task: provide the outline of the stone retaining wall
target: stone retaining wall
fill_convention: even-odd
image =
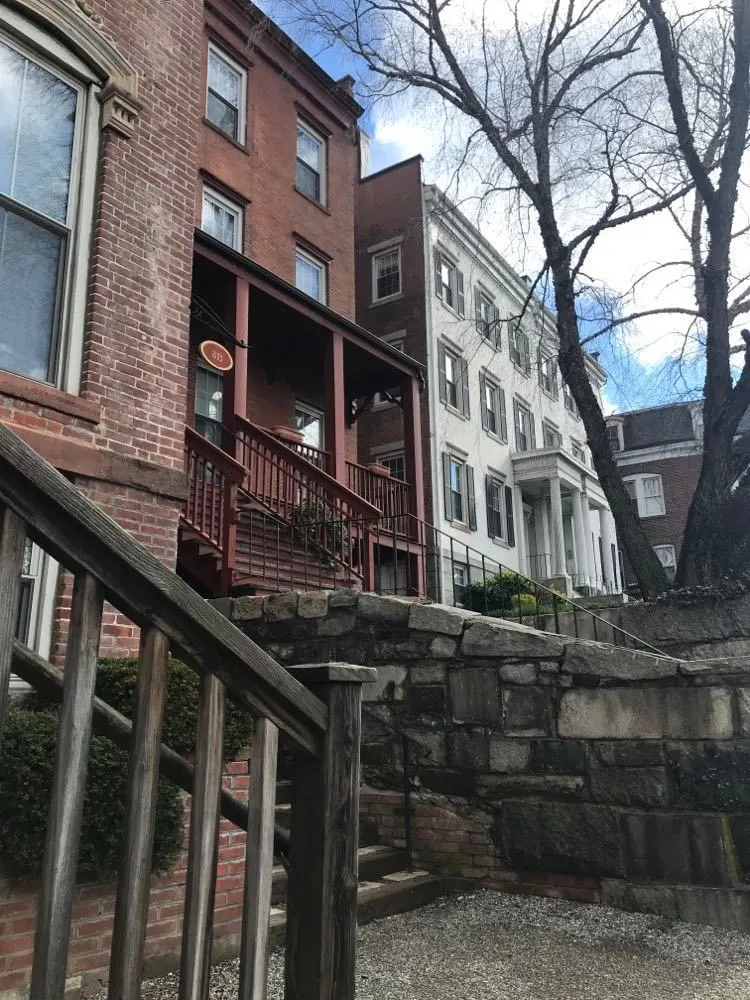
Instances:
[[[457,609],[346,591],[239,598],[225,608],[239,626],[285,664],[342,660],[378,667],[378,682],[366,689],[364,772],[372,789],[365,794],[363,812],[387,840],[403,838],[402,762],[401,741],[392,726],[412,737],[411,765],[420,787],[415,809],[415,846],[422,861],[452,877],[486,884],[570,896],[750,929],[750,896],[743,884],[750,876],[750,659],[680,661],[545,633]]]

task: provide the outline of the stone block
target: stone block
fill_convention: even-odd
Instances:
[[[586,804],[525,799],[504,801],[498,823],[499,842],[511,866],[536,871],[578,875],[617,877],[623,875],[617,811],[609,807]]]
[[[533,687],[518,687],[503,689],[503,731],[506,736],[552,736],[553,704],[553,693],[549,688]]]
[[[409,668],[409,676],[411,684],[424,684],[445,683],[447,679],[447,670],[444,664],[436,663],[438,664],[412,664]]]
[[[675,890],[679,918],[684,921],[704,924],[747,933],[750,929],[750,891],[747,887],[730,889],[679,886]]]
[[[499,674],[501,681],[508,683],[522,685],[526,685],[535,684],[537,677],[537,666],[535,663],[528,662],[524,663],[512,663],[500,665]]]
[[[575,775],[529,774],[531,773],[509,774],[498,773],[477,776],[477,794],[486,799],[495,800],[499,805],[507,798],[515,799],[521,796],[528,796],[538,798],[548,797],[557,801],[561,799],[583,799],[585,787],[585,780],[583,776]]]
[[[437,658],[450,658],[455,657],[458,646],[457,640],[446,636],[437,636],[430,642],[429,649],[430,655]]]
[[[478,617],[477,612],[435,604],[428,604],[412,603],[409,618],[409,628],[417,630],[438,633],[456,637],[462,633],[466,620]]]
[[[490,771],[509,774],[521,773],[527,770],[531,753],[530,743],[526,741],[492,736],[490,740],[489,763]]]
[[[593,745],[594,754],[598,763],[607,766],[630,767],[657,767],[665,762],[664,744],[660,742],[630,741],[618,741],[616,742],[599,742]]]
[[[668,800],[666,769],[662,767],[643,767],[633,768],[610,766],[594,767],[589,771],[591,798],[596,802],[628,806],[657,807],[666,805]]]
[[[622,880],[603,879],[601,883],[601,904],[633,912],[640,912],[660,915],[670,919],[679,919],[679,912],[675,887],[667,886],[632,884]]]
[[[406,601],[395,597],[385,597],[368,593],[360,593],[357,602],[357,613],[359,617],[369,622],[380,624],[406,624],[409,618],[410,612],[413,607],[413,602]]]
[[[356,627],[356,623],[355,612],[346,610],[338,611],[333,612],[329,611],[328,616],[318,621],[316,630],[317,636],[328,637],[338,637],[354,631]]]
[[[695,746],[689,744],[670,746],[666,752],[671,781],[674,804],[680,807],[716,810],[732,810],[750,808],[750,746],[735,743],[728,746],[699,745]]]
[[[365,685],[362,690],[363,702],[404,702],[407,673],[406,667],[396,665],[378,665],[377,670],[377,680],[373,683]]]
[[[446,737],[445,733],[429,729],[405,728],[404,733],[413,740],[409,746],[410,760],[417,766],[430,768],[441,767],[445,766],[447,754],[446,749]]]
[[[742,737],[746,738],[750,737],[750,688],[739,688],[736,692],[740,729],[740,733]]]
[[[300,618],[309,619],[324,618],[328,613],[328,592],[324,591],[316,591],[312,592],[303,592],[299,594],[297,613]]]
[[[411,638],[406,640],[380,639],[374,640],[372,644],[372,656],[377,661],[387,661],[395,659],[424,659],[427,655],[427,642],[422,638]],[[415,637],[421,633],[413,633]]]
[[[562,662],[562,670],[573,675],[632,681],[641,680],[655,680],[675,676],[679,662],[670,658],[657,656],[643,652],[605,644],[573,640],[566,647]]]
[[[443,716],[446,709],[446,691],[444,685],[412,685],[408,687],[407,704],[410,712],[419,715]]]
[[[483,730],[462,728],[448,734],[447,740],[449,761],[452,767],[479,772],[486,772],[489,767],[489,739],[487,733]]]
[[[717,688],[678,689],[644,688],[569,689],[562,693],[558,722],[559,736],[595,739],[729,739],[733,734],[731,692]]]
[[[499,725],[500,721],[499,694],[497,673],[494,669],[468,667],[450,671],[449,679],[452,719],[457,722],[483,722],[494,725]]]
[[[688,677],[736,677],[750,674],[750,657],[746,656],[684,660],[679,663],[679,672]]]
[[[548,739],[535,741],[531,744],[530,765],[530,771],[552,774],[584,774],[586,770],[586,751],[585,744],[577,741]]]
[[[541,632],[532,628],[501,619],[491,620],[480,616],[480,620],[472,620],[466,626],[461,645],[461,653],[465,656],[473,656],[497,658],[538,659],[550,660],[563,655],[566,640],[559,636]]]
[[[651,812],[622,814],[623,847],[626,876],[634,881],[653,880],[675,883],[727,886],[731,884],[732,857],[728,855],[723,835],[721,817],[714,814]]]
[[[263,597],[257,596],[242,596],[234,599],[232,605],[232,621],[239,622],[260,619],[263,615]]]
[[[338,589],[330,592],[328,602],[330,608],[352,608],[356,606],[358,597],[360,592],[354,590]]]
[[[265,616],[268,621],[280,621],[295,618],[297,614],[298,598],[297,592],[287,592],[289,593],[275,594],[271,595],[264,598],[263,608]]]

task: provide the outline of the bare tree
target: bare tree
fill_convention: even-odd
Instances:
[[[668,191],[651,183],[654,173],[667,179],[667,165],[674,162],[652,109],[660,101],[660,77],[652,52],[651,66],[642,51],[649,18],[637,0],[552,0],[542,18],[528,24],[523,18],[524,4],[490,0],[478,9],[459,0],[283,0],[301,21],[323,33],[332,43],[342,44],[364,61],[370,90],[388,94],[407,88],[437,95],[469,127],[469,139],[489,191],[514,189],[519,204],[532,214],[547,258],[541,271],[551,278],[559,339],[559,367],[581,413],[597,473],[617,524],[619,535],[645,597],[667,590],[668,582],[625,488],[609,444],[604,416],[587,374],[576,300],[590,254],[601,234],[667,208],[683,199],[694,182],[673,171]]]

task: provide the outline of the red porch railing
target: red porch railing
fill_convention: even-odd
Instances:
[[[294,451],[324,473],[330,473],[330,457],[329,453],[304,443],[294,444]]]
[[[367,467],[351,462],[347,462],[348,478],[348,483],[351,490],[379,509],[385,517],[398,517],[410,514],[409,501],[409,484],[401,480],[380,474]]]

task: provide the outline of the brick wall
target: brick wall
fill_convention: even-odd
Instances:
[[[107,979],[116,887],[111,883],[81,883],[75,889],[68,977],[82,977],[82,985],[93,990],[98,981]],[[177,968],[179,963],[187,861],[187,835],[190,813],[190,799],[187,795],[185,803],[185,847],[171,874],[152,879],[146,946],[146,975],[152,975]],[[38,884],[0,880],[0,998],[6,991],[27,989],[30,979]],[[237,953],[241,927],[246,835],[223,818],[221,822],[214,914],[214,955],[229,958]],[[246,801],[249,782],[246,760],[226,764],[223,785],[238,798]]]

